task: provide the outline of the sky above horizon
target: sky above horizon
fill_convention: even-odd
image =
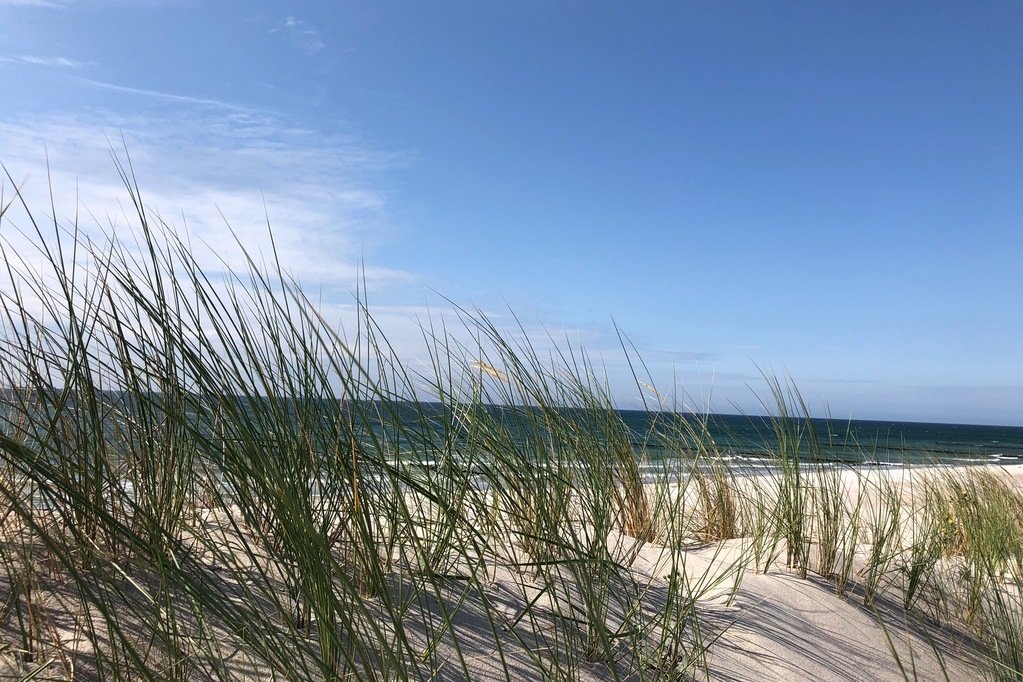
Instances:
[[[519,318],[531,337],[581,346],[606,367],[620,407],[642,404],[621,355],[615,325],[627,334],[661,391],[684,390],[693,409],[758,413],[767,390],[759,371],[792,377],[813,412],[837,417],[1023,425],[1023,4],[1016,2],[873,3],[295,2],[152,0],[0,0],[0,160],[37,210],[49,212],[51,183],[59,216],[80,211],[105,225],[129,203],[109,153],[127,148],[146,203],[233,263],[241,264],[225,220],[248,248],[265,249],[267,216],[285,267],[329,310],[348,304],[362,263],[371,307],[398,347],[415,354],[416,322],[456,304],[478,308],[504,326]]]

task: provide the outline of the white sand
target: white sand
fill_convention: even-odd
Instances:
[[[690,676],[718,680],[830,680],[981,679],[979,658],[964,631],[951,623],[940,629],[902,611],[900,581],[892,574],[873,608],[865,607],[858,587],[844,598],[837,596],[834,582],[811,574],[805,579],[784,566],[784,546],[775,546],[774,561],[767,573],[756,573],[752,564],[736,572],[735,565],[749,555],[749,540],[741,538],[671,550],[614,534],[607,541],[628,573],[626,582],[641,589],[635,601],[640,612],[656,613],[662,607],[672,570],[683,570],[700,595],[696,605],[703,641],[710,643],[705,658],[690,669]],[[473,680],[505,679],[506,670],[512,679],[540,679],[534,656],[546,651],[554,611],[568,612],[578,595],[571,576],[555,570],[556,588],[544,590],[541,580],[490,556],[482,593],[464,601],[452,625]],[[862,478],[849,471],[842,473],[850,497],[862,488],[868,496],[882,475],[900,483],[907,511],[928,469],[872,471]],[[266,679],[270,672],[248,659],[243,648],[225,640],[223,650],[237,679]],[[435,657],[436,679],[463,678],[455,651],[445,639]],[[614,662],[578,662],[577,673],[582,680],[609,680]],[[0,679],[15,679],[24,672],[10,652],[0,655]],[[56,624],[53,632],[72,650],[79,635],[68,621]],[[1023,482],[1023,470],[993,469],[1018,484]],[[498,621],[499,654],[483,608]],[[416,623],[407,623],[410,639],[426,647]],[[60,661],[54,657],[46,679],[61,679]],[[51,594],[50,607],[75,602],[66,595]],[[93,679],[95,672],[81,664],[74,679]],[[857,569],[862,567],[867,548],[857,549]],[[4,642],[17,647],[11,631],[3,632]],[[524,607],[534,599],[537,606],[528,614]],[[512,552],[516,543],[503,543]],[[208,523],[224,523],[211,516]]]

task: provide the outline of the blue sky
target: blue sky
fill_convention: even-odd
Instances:
[[[629,334],[662,390],[678,382],[695,408],[758,411],[759,368],[793,377],[813,409],[833,416],[1023,424],[1023,3],[961,3],[207,2],[144,0],[0,0],[0,158],[30,197],[47,209],[46,153],[60,211],[74,209],[75,197],[103,224],[126,201],[109,158],[109,142],[125,139],[148,203],[228,257],[236,258],[220,214],[255,248],[265,243],[264,199],[287,267],[332,310],[348,303],[358,262],[365,262],[371,304],[400,347],[415,355],[415,316],[443,313],[448,298],[508,322],[511,307],[531,332],[582,345],[606,364],[622,407],[638,404],[637,390],[625,379],[612,320]]]

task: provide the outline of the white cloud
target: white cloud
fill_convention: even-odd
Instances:
[[[143,201],[151,217],[165,221],[191,245],[198,264],[215,282],[224,271],[246,272],[246,254],[271,267],[275,252],[286,274],[295,278],[329,323],[353,324],[352,292],[365,285],[371,299],[374,318],[386,326],[389,342],[407,358],[419,357],[423,342],[415,317],[426,309],[407,305],[410,290],[422,301],[421,275],[377,262],[388,226],[388,198],[383,179],[404,161],[400,154],[374,151],[347,136],[318,134],[286,125],[267,113],[192,109],[164,117],[133,115],[52,116],[20,122],[0,122],[0,161],[12,177],[0,176],[0,201],[7,204],[16,184],[44,234],[53,235],[54,217],[64,229],[76,222],[81,235],[102,243],[114,232],[130,255],[143,255],[132,246],[137,223],[130,195],[118,177],[111,154],[117,154],[134,169]],[[44,273],[47,269],[27,213],[16,203],[0,221],[0,239],[7,253],[27,262],[13,265]],[[123,133],[128,156],[120,145]]]
[[[76,78],[77,81],[92,87],[121,93],[146,97],[172,102],[195,105],[200,105],[240,111],[252,111],[249,108],[215,99],[168,93],[149,89],[129,87],[85,78]]]
[[[324,137],[299,129],[284,128],[268,114],[235,111],[229,115],[198,112],[167,117],[101,115],[88,119],[54,116],[21,123],[0,122],[0,160],[11,173],[36,216],[51,213],[49,191],[52,184],[57,218],[67,219],[79,213],[84,227],[100,232],[100,226],[122,228],[130,222],[130,198],[115,171],[110,147],[123,156],[120,137],[122,133],[146,205],[171,224],[188,231],[192,239],[212,246],[203,261],[203,266],[219,271],[222,257],[230,268],[244,268],[242,245],[257,257],[270,257],[271,245],[267,222],[271,224],[277,251],[285,268],[304,284],[346,290],[354,287],[359,261],[381,245],[377,236],[387,228],[387,195],[378,185],[383,171],[401,162],[400,155],[374,152],[343,136]],[[366,267],[366,279],[379,291],[416,281],[415,274],[386,267]],[[6,197],[11,195],[10,181],[4,181]]]
[[[59,0],[0,0],[0,7],[5,6],[43,7],[54,8],[64,7],[68,4]]]
[[[309,26],[303,21],[289,15],[282,23],[271,29],[270,33],[280,33],[288,38],[294,47],[308,54],[313,54],[320,51],[326,47],[318,31]]]
[[[72,68],[79,68],[85,64],[77,60],[61,57],[42,57],[27,55],[12,57],[0,57],[0,63],[10,63],[34,65],[45,66],[56,66]]]
[[[85,66],[85,62],[63,57],[43,57],[28,55],[22,55],[14,57],[0,57],[0,63],[10,63],[42,66],[72,68],[76,69]]]

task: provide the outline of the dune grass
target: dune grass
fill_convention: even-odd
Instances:
[[[629,570],[638,548],[654,539],[654,512],[676,519],[687,514],[677,500],[648,497],[630,434],[587,356],[568,346],[542,357],[530,342],[500,331],[479,311],[460,311],[461,335],[428,324],[422,329],[430,364],[414,372],[402,365],[358,295],[355,329],[339,329],[323,318],[273,259],[215,277],[201,268],[187,245],[145,208],[127,167],[122,169],[135,215],[132,237],[89,241],[75,224],[38,223],[25,205],[26,224],[4,226],[27,234],[37,253],[16,253],[4,243],[2,378],[4,391],[1,559],[7,586],[2,620],[20,635],[6,662],[24,676],[40,665],[105,679],[228,679],[276,676],[292,679],[400,679],[468,676],[482,650],[504,677],[575,678],[582,667],[598,665],[613,679],[678,675],[700,658],[696,602],[702,588],[676,570],[658,587],[671,596],[653,611],[644,599],[653,585]],[[508,594],[494,602],[495,582]]]
[[[203,679],[466,679],[481,670],[492,679],[677,679],[708,674],[708,653],[723,632],[705,623],[701,603],[710,595],[734,595],[746,571],[781,570],[833,580],[839,596],[856,590],[869,605],[898,585],[908,612],[926,606],[967,624],[985,646],[992,678],[1006,679],[1020,672],[1021,596],[1011,577],[1023,568],[1023,497],[994,474],[936,474],[909,513],[903,514],[903,491],[895,480],[825,463],[809,411],[793,386],[768,378],[776,451],[765,453],[766,475],[727,462],[710,435],[706,420],[665,408],[649,433],[634,434],[615,409],[601,369],[579,348],[500,327],[479,310],[459,310],[457,320],[423,322],[424,361],[411,368],[389,344],[358,291],[349,327],[324,318],[271,254],[239,270],[205,271],[186,242],[146,208],[128,167],[121,167],[134,214],[130,233],[90,240],[74,223],[38,222],[24,204],[22,224],[0,215],[0,252],[7,267],[0,295],[2,413],[0,446],[0,629],[12,636],[0,654],[0,672],[26,678],[180,680]],[[710,569],[695,569],[687,549],[716,546]],[[2,236],[7,229],[23,232],[36,252],[15,252]],[[637,570],[637,556],[649,545],[658,548],[656,565]],[[742,543],[735,556],[724,551],[728,540]],[[672,454],[652,463],[645,449]]]

